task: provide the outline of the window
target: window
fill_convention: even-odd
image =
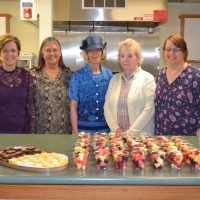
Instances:
[[[83,8],[115,8],[113,7],[120,8],[125,8],[126,6],[127,0],[82,0],[83,2]]]
[[[84,4],[83,4],[85,8],[89,7],[93,7],[93,0],[84,0]]]
[[[96,0],[94,1],[95,3],[95,7],[104,7],[104,0]]]
[[[116,7],[125,7],[125,0],[116,0]]]
[[[115,7],[115,0],[105,0],[105,7]]]

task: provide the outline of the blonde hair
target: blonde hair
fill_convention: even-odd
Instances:
[[[130,38],[129,38],[127,39],[126,39],[120,42],[118,46],[118,53],[120,54],[122,48],[125,47],[130,47],[132,48],[134,53],[138,59],[139,63],[138,63],[140,67],[142,63],[142,50],[140,44],[134,40]],[[119,55],[118,56],[119,58]]]
[[[88,56],[86,51],[82,51],[81,54],[83,57],[85,61],[89,61]],[[105,49],[101,49],[102,53],[101,60],[105,60],[106,59],[106,55],[107,53]]]

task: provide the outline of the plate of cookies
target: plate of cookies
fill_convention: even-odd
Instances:
[[[38,148],[29,146],[18,146],[14,147],[6,147],[2,149],[0,149],[0,163],[1,165],[16,169],[35,172],[50,172],[59,171],[67,168],[69,163],[68,156],[64,154],[52,152],[47,152]]]

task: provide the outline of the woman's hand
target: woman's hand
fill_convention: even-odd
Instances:
[[[127,136],[128,135],[132,137],[136,135],[132,132],[133,131],[128,130],[127,132]]]
[[[200,136],[200,128],[198,129],[197,130],[197,136]]]
[[[120,134],[120,135],[125,132],[125,130],[121,128],[118,128],[116,131],[116,133]]]
[[[72,131],[73,129],[72,134],[73,134],[77,135],[78,133],[77,118],[77,107],[78,105],[76,101],[75,100],[71,100],[70,105],[70,116],[72,128]]]

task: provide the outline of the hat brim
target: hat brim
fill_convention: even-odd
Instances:
[[[103,45],[99,44],[97,44],[91,45],[84,49],[83,47],[82,49],[82,46],[79,48],[85,51],[89,51],[97,49],[104,49],[106,46],[107,45],[106,41]]]

